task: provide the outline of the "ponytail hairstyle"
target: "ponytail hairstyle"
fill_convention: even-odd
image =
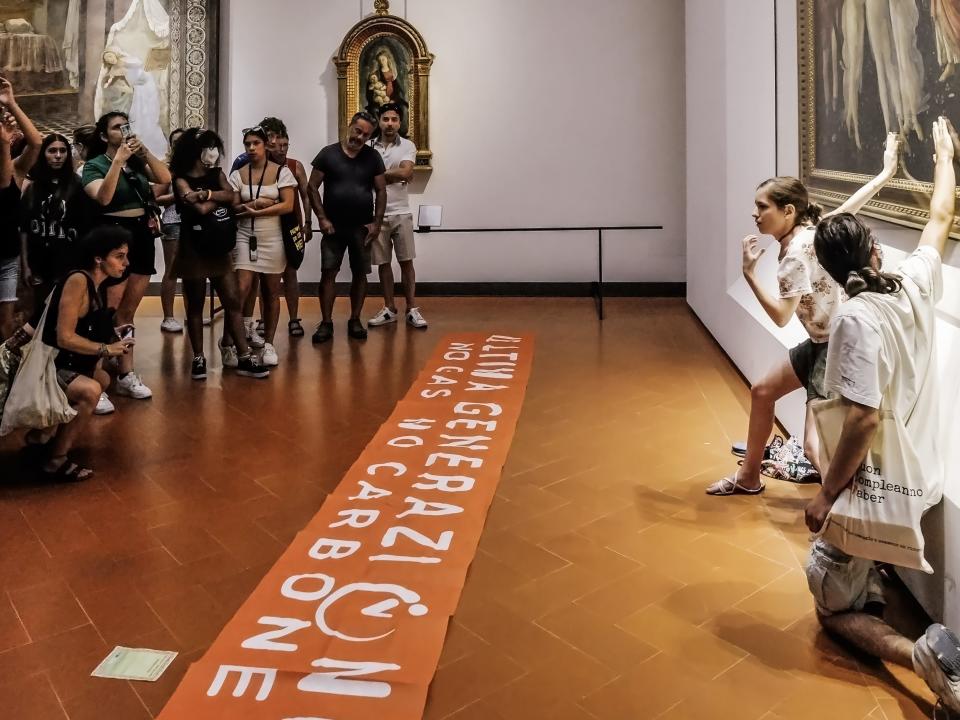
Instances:
[[[901,277],[893,274],[881,272],[875,265],[875,247],[879,247],[871,230],[851,213],[839,213],[825,219],[817,225],[814,240],[814,246],[819,263],[838,284],[843,287],[848,297],[852,298],[864,291],[886,294],[898,292],[902,289]]]
[[[815,225],[820,222],[824,209],[818,204],[810,201],[806,186],[796,178],[787,176],[778,176],[766,180],[758,185],[757,190],[765,193],[776,206],[782,210],[788,205],[793,205],[796,210],[796,217],[795,226],[805,224]]]

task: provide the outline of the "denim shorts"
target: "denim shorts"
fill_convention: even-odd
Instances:
[[[819,537],[811,547],[805,570],[810,591],[813,595],[817,611],[824,616],[853,611],[863,611],[869,604],[885,604],[882,581],[873,561],[850,556]]]
[[[12,258],[0,259],[0,302],[15,302],[17,299],[17,288],[19,276],[19,269],[20,265],[19,256],[15,256]]]

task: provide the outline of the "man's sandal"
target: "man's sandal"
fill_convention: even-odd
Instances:
[[[41,468],[41,473],[47,481],[54,482],[80,482],[89,479],[94,473],[92,469],[83,467],[72,461],[67,457],[56,470],[51,471]]]
[[[705,492],[709,495],[720,496],[726,496],[738,494],[753,495],[758,495],[764,491],[766,485],[761,481],[759,488],[747,488],[739,484],[735,477],[725,477],[708,487]]]
[[[305,332],[300,319],[296,318],[297,319],[291,319],[288,323],[288,335],[295,337],[300,337],[304,336]]]

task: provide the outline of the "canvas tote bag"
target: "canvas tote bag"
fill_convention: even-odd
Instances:
[[[71,421],[77,414],[57,381],[54,361],[59,350],[43,343],[42,336],[49,308],[49,301],[31,341],[24,347],[21,361],[9,391],[0,421],[0,437],[18,429],[43,429]]]

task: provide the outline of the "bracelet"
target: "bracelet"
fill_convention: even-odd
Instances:
[[[210,201],[212,197],[212,191],[213,190],[207,189],[207,194],[206,201]]]
[[[105,344],[101,342],[99,348],[98,353],[98,357],[103,358],[107,356],[107,348]]]

